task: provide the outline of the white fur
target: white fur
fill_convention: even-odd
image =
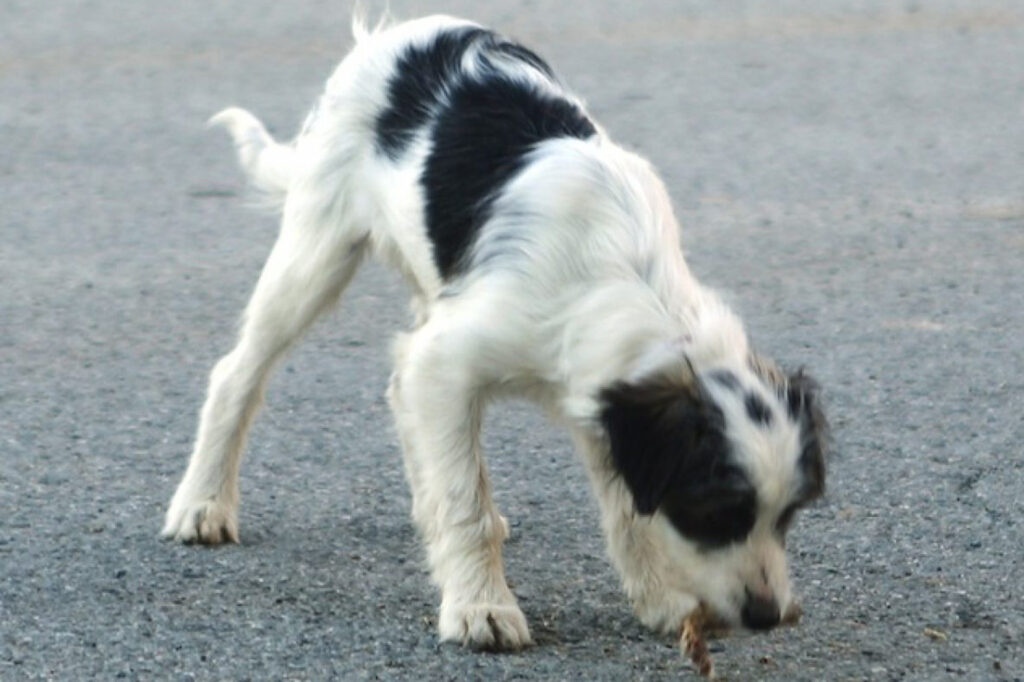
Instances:
[[[598,420],[600,390],[612,383],[670,370],[684,352],[693,371],[725,367],[754,384],[744,328],[717,296],[694,280],[680,251],[678,227],[666,190],[647,162],[613,144],[602,131],[589,140],[557,139],[539,144],[528,164],[495,201],[493,217],[480,234],[466,275],[446,285],[435,265],[424,222],[423,193],[417,180],[429,145],[420,138],[398,163],[375,152],[374,117],[386,104],[386,85],[400,49],[461,21],[434,16],[375,32],[357,29],[357,44],[331,77],[317,107],[292,145],[277,144],[249,112],[230,108],[211,119],[232,133],[242,166],[255,185],[280,198],[283,213],[280,234],[249,302],[237,346],[214,367],[191,461],[168,509],[163,534],[180,540],[213,543],[238,540],[238,469],[248,427],[272,367],[315,318],[338,298],[368,251],[397,268],[411,287],[417,324],[394,343],[394,372],[388,389],[413,497],[413,515],[425,540],[432,577],[443,592],[438,625],[441,637],[484,647],[516,648],[531,642],[526,621],[505,581],[500,546],[508,530],[493,501],[478,437],[484,406],[495,396],[518,393],[537,401],[571,430],[599,501],[610,554],[639,617],[651,627],[673,630],[701,599],[727,620],[738,620],[738,595],[755,584],[787,605],[790,596],[784,555],[769,529],[758,527],[747,542],[707,556],[681,538],[659,513],[646,518],[634,513],[632,495],[614,471]],[[793,464],[776,453],[795,451],[796,431],[782,427],[768,434],[732,432],[731,436],[760,444],[750,450],[756,475],[775,482],[777,505],[783,504]],[[743,411],[722,395],[726,410]]]

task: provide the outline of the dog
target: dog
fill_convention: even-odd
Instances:
[[[478,434],[485,405],[502,396],[524,396],[539,404],[571,433],[598,501],[608,552],[638,619],[655,630],[674,631],[699,606],[724,624],[768,630],[795,612],[783,541],[796,511],[823,493],[827,431],[817,384],[803,372],[787,373],[752,349],[740,319],[690,272],[679,244],[679,227],[666,189],[646,160],[614,144],[539,55],[470,21],[438,16],[368,30],[354,21],[355,45],[327,82],[325,91],[292,144],[276,143],[252,114],[230,108],[211,119],[229,129],[246,175],[282,210],[281,230],[248,303],[237,345],[213,368],[192,457],[167,511],[163,536],[208,545],[238,541],[239,461],[270,370],[315,318],[337,300],[368,253],[396,267],[411,289],[414,323],[394,344],[394,370],[387,390],[412,494],[412,516],[425,544],[432,579],[440,589],[439,637],[479,649],[515,650],[531,643],[530,628],[503,576],[502,545],[509,527],[493,501]]]

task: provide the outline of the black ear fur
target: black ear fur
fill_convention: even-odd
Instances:
[[[610,451],[615,469],[623,478],[633,496],[636,509],[642,515],[652,515],[661,504],[667,492],[685,483],[698,486],[709,478],[706,474],[725,459],[724,415],[696,381],[691,385],[665,379],[650,379],[637,383],[619,382],[601,393],[602,410],[599,418],[609,440]]]
[[[785,389],[785,398],[790,415],[801,428],[801,450],[799,465],[804,476],[805,496],[809,499],[819,497],[824,493],[826,468],[825,460],[830,438],[828,423],[821,405],[820,388],[816,381],[800,369],[788,376]]]

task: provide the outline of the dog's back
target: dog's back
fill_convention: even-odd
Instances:
[[[440,16],[416,20],[374,33],[356,28],[357,44],[329,79],[326,89],[293,145],[275,144],[255,118],[240,109],[226,110],[213,119],[230,127],[243,165],[257,187],[281,197],[287,210],[328,214],[333,228],[367,237],[375,252],[403,272],[421,301],[430,302],[467,279],[502,267],[526,275],[521,283],[556,281],[554,273],[524,273],[549,261],[579,263],[587,284],[603,275],[591,271],[605,264],[620,269],[624,261],[659,291],[679,293],[680,281],[654,281],[666,273],[686,272],[680,261],[663,268],[656,261],[663,249],[651,249],[650,236],[676,242],[677,232],[667,195],[646,162],[612,145],[540,57],[518,44],[470,22]],[[596,223],[617,223],[622,243],[607,243],[616,231],[593,229]],[[645,216],[650,224],[630,225]]]

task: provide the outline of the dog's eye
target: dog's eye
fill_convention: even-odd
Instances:
[[[785,508],[779,517],[776,523],[776,531],[781,535],[785,535],[795,516],[800,504],[794,503]]]
[[[712,504],[691,506],[687,505],[672,505],[666,510],[671,521],[680,533],[708,549],[720,548],[742,540],[750,531],[755,521],[756,507],[753,495],[726,500],[715,500]]]

